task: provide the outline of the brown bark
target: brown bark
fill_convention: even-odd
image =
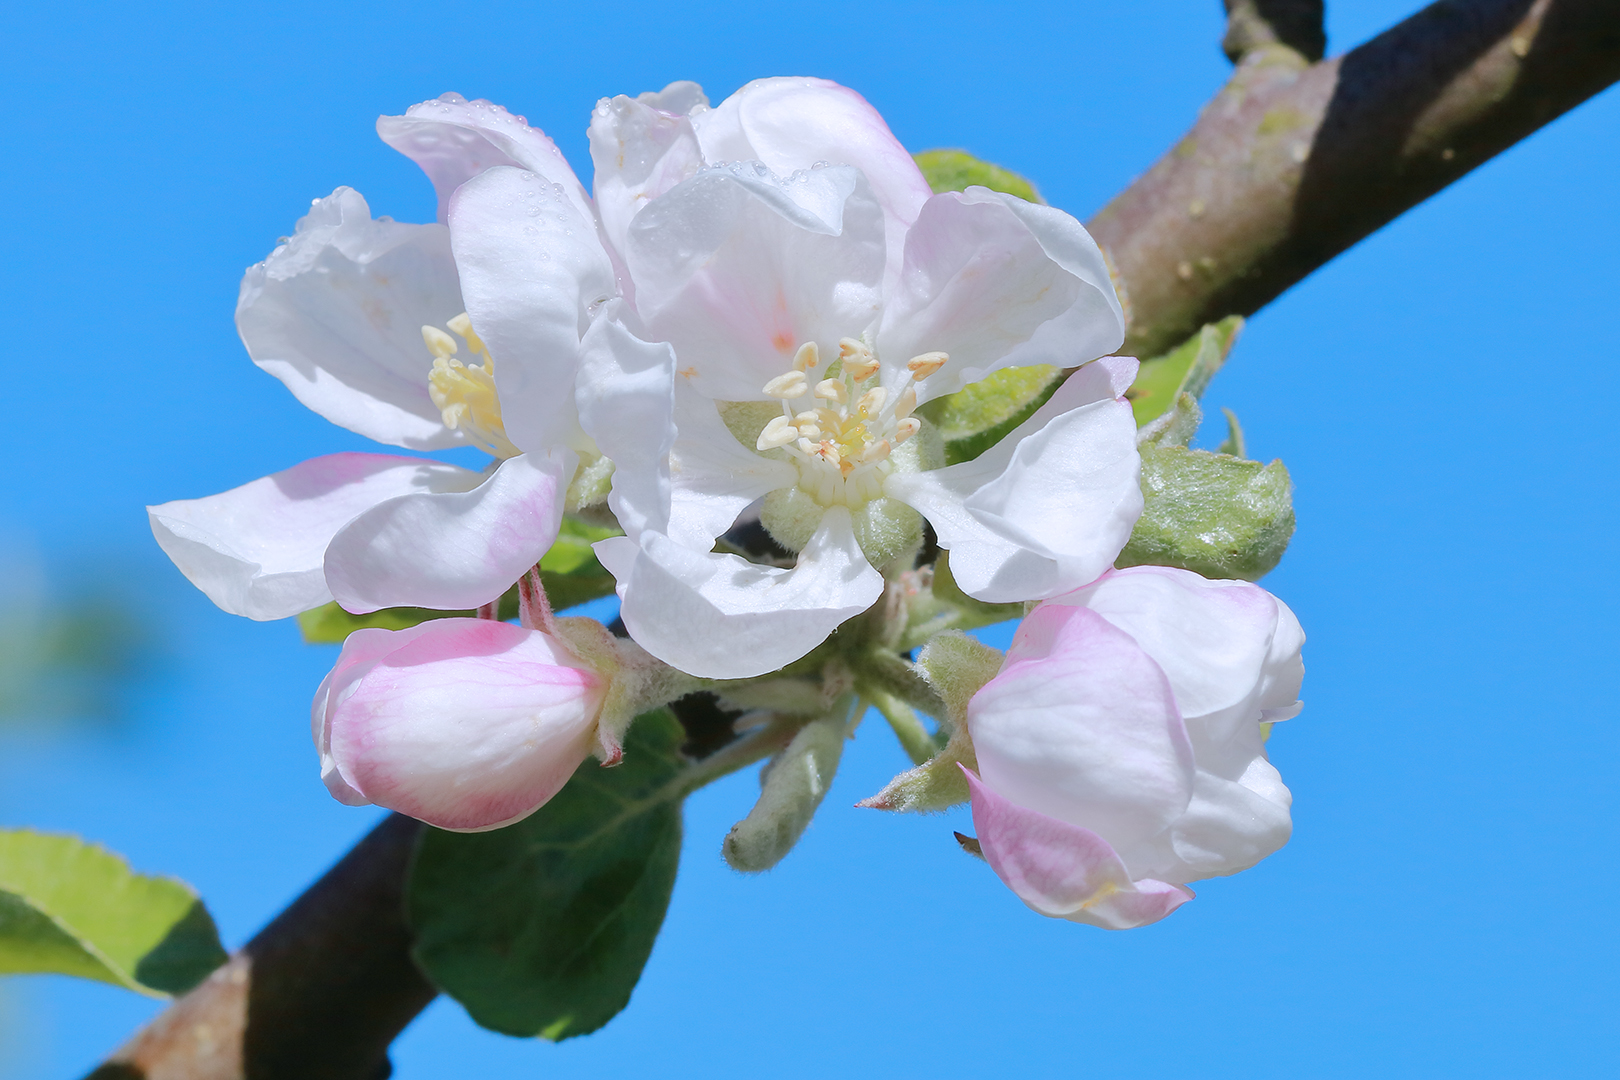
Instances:
[[[1620,0],[1441,0],[1346,55],[1313,64],[1275,35],[1245,29],[1246,46],[1232,79],[1204,109],[1188,136],[1087,223],[1124,281],[1133,314],[1124,352],[1146,358],[1163,352],[1204,325],[1230,314],[1249,315],[1346,248],[1620,77]],[[1233,24],[1273,5],[1233,2]]]
[[[406,817],[391,815],[209,979],[176,1002],[90,1075],[95,1080],[375,1080],[389,1076],[388,1045],[437,993],[412,963],[402,895],[409,860],[423,825]]]
[[[1230,18],[1225,45],[1240,63],[1230,83],[1208,104],[1188,137],[1098,214],[1089,227],[1110,253],[1132,300],[1132,324],[1124,351],[1151,357],[1226,314],[1253,312],[1348,246],[1620,77],[1620,0],[1442,0],[1341,58],[1310,63],[1321,51],[1320,0],[1227,0]],[[435,995],[411,961],[401,898],[409,855],[421,825],[396,816],[387,820],[208,981],[172,1006],[92,1075],[103,1080],[375,1080],[388,1075],[387,1045]]]

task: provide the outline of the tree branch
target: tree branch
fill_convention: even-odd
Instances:
[[[1190,133],[1087,225],[1113,259],[1133,309],[1124,353],[1156,356],[1213,320],[1232,314],[1251,314],[1338,253],[1620,77],[1620,0],[1442,0],[1342,57],[1311,64],[1295,49],[1274,45],[1247,49],[1232,79],[1206,107]],[[1231,3],[1236,25],[1247,2]]]
[[[1228,313],[1250,314],[1345,248],[1620,77],[1620,0],[1442,0],[1340,59],[1311,63],[1322,51],[1320,0],[1226,0],[1230,18],[1225,46],[1240,64],[1229,84],[1207,105],[1194,128],[1169,154],[1104,208],[1088,226],[1114,259],[1133,306],[1125,352],[1152,357]],[[169,1008],[91,1076],[105,1080],[379,1080],[389,1074],[386,1045],[435,994],[411,962],[402,906],[403,881],[420,824],[395,816],[388,819],[209,980]]]

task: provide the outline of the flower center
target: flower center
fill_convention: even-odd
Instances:
[[[429,377],[429,393],[447,428],[462,431],[471,442],[498,458],[514,457],[521,453],[506,436],[493,375],[493,361],[485,345],[472,328],[469,316],[464,312],[449,320],[445,325],[465,340],[469,351],[483,363],[468,365],[453,357],[459,351],[455,338],[437,327],[425,324],[421,329],[424,342],[435,359]]]
[[[921,422],[911,415],[917,404],[916,387],[909,382],[896,393],[880,385],[869,385],[881,367],[870,346],[850,338],[840,340],[839,373],[812,384],[809,375],[819,364],[818,346],[812,341],[798,346],[790,371],[765,383],[762,393],[782,401],[783,414],[767,423],[756,440],[759,451],[783,448],[799,467],[801,488],[824,506],[844,505],[855,509],[881,496],[883,478],[894,468],[889,459],[893,449],[917,433]],[[937,371],[947,360],[945,353],[927,353],[912,359],[907,366],[912,382],[918,382]],[[792,403],[808,394],[820,402],[813,408],[796,411]]]

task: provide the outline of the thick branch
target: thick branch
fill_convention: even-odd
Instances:
[[[412,963],[403,905],[403,887],[412,850],[423,825],[411,819],[392,814],[213,976],[165,1011],[90,1076],[95,1080],[375,1080],[389,1076],[388,1045],[437,993]]]
[[[1230,83],[1206,106],[1191,133],[1088,223],[1115,263],[1132,305],[1132,323],[1123,352],[1145,357],[1159,354],[1206,324],[1233,313],[1249,315],[1343,250],[1620,77],[1620,0],[1441,0],[1345,56],[1309,65],[1296,50],[1275,44],[1246,51]]]

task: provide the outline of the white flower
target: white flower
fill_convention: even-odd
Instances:
[[[1102,255],[1079,222],[1059,211],[980,188],[930,197],[915,164],[860,97],[826,82],[797,79],[755,83],[715,109],[678,117],[623,98],[600,110],[592,133],[605,230],[621,239],[636,305],[612,305],[586,334],[580,422],[616,466],[611,504],[628,535],[597,546],[620,585],[625,624],[644,649],[680,669],[706,677],[747,677],[773,670],[805,653],[882,593],[882,568],[911,554],[926,515],[964,590],[990,602],[1051,597],[1093,580],[1112,563],[1141,509],[1133,425],[1123,394],[1135,373],[1135,361],[1102,357],[1122,341],[1123,319]],[[977,460],[943,468],[913,410],[1006,366],[1082,366],[1038,413]],[[763,566],[711,549],[743,511],[762,498],[764,523],[799,556],[791,569]],[[713,165],[721,153],[756,159]],[[617,176],[602,165],[609,156],[624,164]]]

